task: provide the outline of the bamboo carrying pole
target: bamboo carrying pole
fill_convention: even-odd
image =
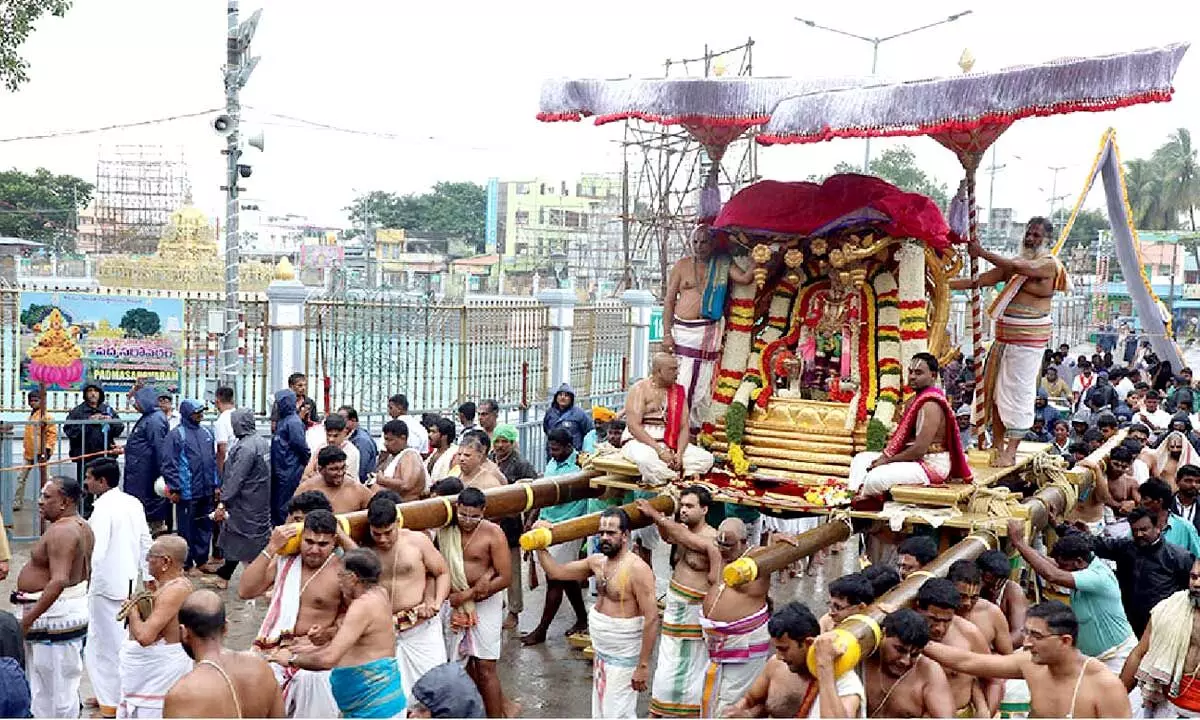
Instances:
[[[835,672],[839,675],[873,652],[882,638],[881,623],[889,612],[911,605],[915,601],[917,593],[927,579],[946,575],[950,565],[959,560],[974,560],[999,542],[998,536],[988,531],[972,533],[874,602],[863,614],[853,616],[842,622],[834,631],[841,639],[836,643],[845,649],[836,664]],[[1074,492],[1055,485],[1048,485],[1020,504],[1028,508],[1031,526],[1036,531],[1042,530],[1050,523],[1051,513],[1060,518],[1073,508]],[[1109,453],[1123,441],[1125,433],[1121,431],[1071,471],[1073,484],[1081,495],[1089,490]],[[814,654],[810,648],[808,659],[810,669],[815,663]]]
[[[541,527],[526,532],[519,538],[522,551],[533,551],[547,548],[552,545],[590,536],[598,532],[601,513],[593,513],[555,524],[550,528]],[[629,517],[631,530],[649,526],[654,522],[639,510],[635,502],[619,506]],[[661,513],[669,515],[674,514],[676,507],[676,501],[671,495],[661,494],[649,500],[650,504]]]
[[[487,501],[484,513],[487,519],[515,515],[534,509],[595,497],[603,493],[604,488],[591,486],[590,480],[603,474],[595,470],[588,470],[552,478],[545,478],[527,483],[523,482],[484,490]],[[443,496],[397,504],[397,526],[413,530],[425,530],[443,527],[451,523],[456,496]],[[355,542],[363,542],[368,534],[367,512],[363,510],[338,516],[339,523]],[[281,552],[285,554],[293,554],[299,550],[299,525],[298,532]]]
[[[724,582],[729,586],[735,587],[751,582],[762,574],[770,574],[786,568],[790,565],[815,553],[824,548],[846,539],[851,535],[850,523],[839,520],[832,520],[795,537],[794,542],[781,541],[766,548],[753,557],[747,555],[727,564],[723,571]]]

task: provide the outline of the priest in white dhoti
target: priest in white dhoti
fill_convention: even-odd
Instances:
[[[954,412],[943,392],[935,385],[939,372],[938,360],[928,353],[916,353],[910,362],[908,382],[916,394],[907,402],[902,417],[882,452],[859,452],[852,460],[848,481],[849,488],[865,497],[880,498],[896,485],[940,485],[952,480],[969,482],[972,477],[956,426]]]
[[[971,255],[982,258],[996,266],[977,277],[952,280],[951,287],[955,289],[990,287],[1003,282],[1005,287],[988,311],[994,323],[995,340],[988,352],[982,384],[983,401],[974,404],[982,414],[974,419],[976,427],[991,427],[997,452],[991,464],[999,466],[1015,465],[1018,445],[1032,426],[1043,353],[1053,334],[1051,302],[1055,292],[1070,289],[1065,266],[1045,246],[1052,239],[1053,227],[1047,219],[1034,216],[1027,225],[1021,255],[1016,258],[1006,258],[973,243],[967,247]]]
[[[651,375],[635,383],[629,392],[626,403],[626,426],[621,452],[624,458],[636,464],[645,485],[661,485],[680,478],[700,476],[708,472],[713,464],[713,455],[706,450],[690,443],[690,433],[688,421],[688,406],[684,388],[676,382],[679,372],[679,359],[665,352],[654,355]]]
[[[97,705],[103,717],[115,717],[121,697],[121,676],[114,670],[118,667],[121,648],[127,636],[124,624],[117,620],[117,615],[139,578],[149,579],[146,557],[152,542],[142,502],[119,487],[121,475],[119,464],[111,458],[100,458],[89,463],[85,470],[85,489],[97,496],[88,522],[95,539],[91,560],[93,574],[88,597],[88,628],[84,657]]]
[[[254,643],[255,647],[261,651],[275,648],[294,631],[300,608],[303,589],[301,579],[303,565],[300,554],[278,559],[273,592],[267,611]],[[316,671],[282,666],[276,663],[270,665],[283,692],[284,706],[288,717],[309,718],[338,717],[339,709],[330,685],[330,671]]]

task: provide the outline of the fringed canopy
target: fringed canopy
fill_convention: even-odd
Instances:
[[[1024,66],[992,72],[897,83],[811,91],[780,102],[757,139],[762,144],[809,143],[840,137],[932,136],[949,147],[962,146],[962,142],[949,136],[969,137],[990,135],[984,147],[1016,119],[1081,111],[1102,111],[1141,103],[1169,101],[1173,91],[1172,79],[1189,44],[1179,43],[1165,47],[1091,58],[1067,58],[1037,66]]]

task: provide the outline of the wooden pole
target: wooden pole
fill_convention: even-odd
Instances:
[[[753,556],[747,555],[727,564],[723,571],[723,579],[727,586],[736,587],[750,582],[763,574],[770,574],[786,568],[793,563],[809,556],[824,548],[846,539],[851,535],[850,523],[832,519],[830,521],[795,537],[794,541],[782,541],[760,550]]]
[[[983,327],[981,291],[977,284],[971,288],[970,298],[973,348],[975,367],[973,394],[973,419],[977,424],[973,427],[977,440],[977,447],[985,448],[985,434],[987,429],[979,421],[983,416],[987,399],[983,397],[983,386],[985,353],[983,347]],[[978,232],[976,198],[976,171],[980,157],[976,154],[961,156],[966,174],[966,185],[968,209],[968,239],[971,244],[978,243]],[[977,283],[979,276],[979,259],[972,255],[969,259],[969,270],[972,280]],[[993,438],[993,443],[1000,444],[1004,443],[1004,438]]]
[[[525,551],[544,549],[552,545],[587,537],[598,533],[601,513],[593,513],[555,524],[548,528],[536,528],[524,533],[520,539],[521,549]],[[639,529],[651,525],[653,521],[639,510],[635,502],[619,506],[629,517],[631,529]],[[672,515],[676,510],[676,501],[671,495],[661,494],[649,500],[653,507],[663,514]]]
[[[535,509],[600,496],[605,488],[592,486],[589,481],[604,474],[596,470],[584,470],[572,474],[491,488],[483,492],[487,500],[484,512],[486,518],[506,517]],[[430,498],[397,504],[397,526],[413,530],[426,530],[447,526],[452,520],[456,495]],[[367,512],[363,510],[338,516],[339,523],[355,542],[363,542],[369,534]],[[300,534],[298,531],[291,542],[281,550],[281,554],[293,554],[298,551]]]

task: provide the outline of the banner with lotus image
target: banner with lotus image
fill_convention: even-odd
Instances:
[[[22,385],[28,390],[44,384],[49,390],[78,390],[89,384],[99,385],[107,392],[126,392],[142,377],[166,392],[176,392],[180,386],[183,351],[184,304],[182,299],[76,293],[23,292],[21,296],[20,316],[21,370]]]

